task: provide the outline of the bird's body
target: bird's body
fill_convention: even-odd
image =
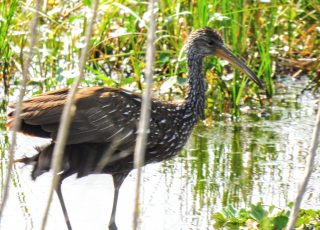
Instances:
[[[65,157],[62,167],[64,174],[70,175],[77,172],[81,176],[93,173],[99,173],[96,168],[102,157],[111,149],[111,154],[107,165],[102,168],[102,173],[114,174],[131,172],[133,165],[133,154],[137,132],[137,126],[140,117],[141,99],[141,95],[125,90],[106,87],[88,87],[90,88],[79,89],[76,99],[76,105],[77,109],[70,128],[68,137]],[[186,112],[189,108],[188,103],[171,103],[153,100],[151,108],[150,128],[146,150],[145,164],[162,161],[171,157],[183,147],[199,117],[196,113]],[[56,139],[59,126],[59,119],[68,93],[68,89],[63,89],[43,94],[28,100],[24,101],[21,117],[23,122],[21,130],[24,134],[46,138]],[[42,160],[43,164],[34,168],[33,179],[45,172],[44,168],[50,169],[51,158],[54,142],[47,149],[46,154],[40,155],[40,159],[45,155],[46,160]],[[82,160],[76,159],[77,157],[82,158]],[[166,114],[165,118],[162,114]],[[82,168],[80,164],[84,164]]]
[[[118,195],[121,184],[133,167],[133,155],[137,133],[137,126],[140,117],[141,101],[141,95],[125,90],[106,87],[92,87],[79,89],[76,95],[76,112],[71,125],[64,153],[62,168],[61,181],[58,186],[57,191],[64,213],[68,228],[71,229],[71,227],[61,191],[61,184],[63,179],[75,173],[80,177],[95,173],[105,173],[113,175],[115,190],[113,208],[109,225],[109,229],[116,229],[115,218]],[[206,89],[202,64],[205,56],[216,55],[225,58],[246,72],[251,79],[261,86],[262,84],[252,71],[242,62],[233,56],[231,52],[224,48],[222,40],[218,34],[209,28],[203,28],[191,34],[187,46],[187,56],[189,80],[189,92],[185,101],[179,104],[174,102],[165,102],[153,99],[151,108],[150,125],[146,147],[145,164],[162,161],[171,157],[178,153],[187,141],[194,127],[199,120],[204,118],[205,96]],[[69,89],[63,89],[46,93],[23,102],[23,106],[21,115],[22,123],[20,131],[29,135],[53,139],[52,143],[32,158],[24,158],[17,161],[25,163],[36,162],[31,177],[35,178],[50,169],[52,153],[54,147],[63,108]],[[12,112],[9,116],[12,120],[7,124],[10,128],[14,119]]]

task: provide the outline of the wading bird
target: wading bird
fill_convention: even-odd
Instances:
[[[72,229],[61,190],[62,181],[67,177],[76,173],[79,178],[91,174],[99,173],[112,174],[115,191],[114,189],[113,205],[109,225],[109,229],[113,230],[117,229],[115,221],[117,203],[120,186],[133,167],[133,155],[137,133],[137,125],[139,121],[142,95],[125,90],[106,87],[91,87],[79,89],[76,95],[76,112],[71,125],[65,148],[60,182],[56,189],[57,194],[60,201],[68,229]],[[167,102],[152,99],[150,126],[145,156],[145,164],[162,161],[175,155],[182,149],[196,124],[200,119],[204,119],[205,98],[206,88],[203,66],[203,59],[207,56],[215,56],[226,59],[247,74],[258,86],[263,87],[262,83],[250,69],[239,59],[234,56],[224,45],[222,38],[212,29],[205,27],[192,33],[187,42],[186,49],[189,83],[189,91],[185,101],[181,103]],[[68,88],[55,91],[48,92],[24,101],[21,115],[22,123],[19,131],[28,135],[52,139],[52,143],[41,150],[33,157],[26,157],[16,161],[28,164],[33,163],[32,179],[35,179],[43,173],[49,171],[63,107],[68,93]],[[12,111],[9,115],[8,127],[12,128],[14,119]]]

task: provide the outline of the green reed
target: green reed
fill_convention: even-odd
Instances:
[[[12,54],[11,50],[10,49],[9,44],[11,36],[9,36],[9,32],[10,28],[15,22],[14,23],[15,19],[14,17],[16,10],[17,10],[19,1],[17,0],[12,0],[8,1],[5,1],[0,4],[0,14],[1,18],[0,23],[0,58],[3,62],[7,62],[9,61]]]
[[[11,29],[15,22],[15,13],[19,5],[18,6],[19,0],[6,0],[0,4],[0,79],[3,79],[3,90],[0,94],[8,95],[9,87],[10,72],[12,68],[12,62],[11,58],[13,54],[10,48],[10,44],[12,36],[10,33],[10,29]],[[6,105],[6,101],[1,99],[0,104],[0,110],[4,109]]]

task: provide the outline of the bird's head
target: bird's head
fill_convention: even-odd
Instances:
[[[252,80],[259,86],[262,88],[264,87],[262,82],[257,77],[253,71],[242,61],[233,54],[229,49],[225,47],[223,40],[220,35],[209,27],[204,27],[193,32],[190,36],[187,45],[188,55],[190,55],[194,58],[202,58],[208,56],[216,56],[225,59],[245,73]]]

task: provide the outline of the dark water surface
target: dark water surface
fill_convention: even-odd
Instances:
[[[265,111],[249,111],[238,121],[234,122],[227,120],[215,122],[211,128],[203,124],[199,124],[188,143],[180,155],[169,161],[145,166],[143,172],[141,229],[213,229],[212,214],[228,204],[238,207],[247,207],[251,204],[262,201],[263,204],[284,207],[295,197],[298,181],[302,178],[306,157],[311,139],[315,119],[316,105],[316,99],[308,92],[296,97],[307,81],[288,78],[283,80],[277,89],[277,94]],[[66,179],[63,185],[63,191],[73,227],[77,229],[106,229],[112,205],[113,187],[111,176],[106,175],[93,175],[78,180],[74,177]],[[14,169],[9,198],[1,224],[1,229],[39,229],[47,197],[51,173],[44,174],[34,183],[30,178],[30,167],[21,167],[17,165]],[[119,229],[131,229],[135,179],[135,171],[126,180],[121,188],[117,219]],[[303,208],[320,209],[319,158],[316,166],[306,195],[303,202]],[[49,217],[48,229],[66,229],[60,207],[55,195]],[[31,155],[35,153],[34,146],[44,142],[40,139],[19,136],[18,149],[17,155]],[[1,128],[0,144],[2,157],[1,170],[1,181],[6,161],[7,137],[2,123]]]

